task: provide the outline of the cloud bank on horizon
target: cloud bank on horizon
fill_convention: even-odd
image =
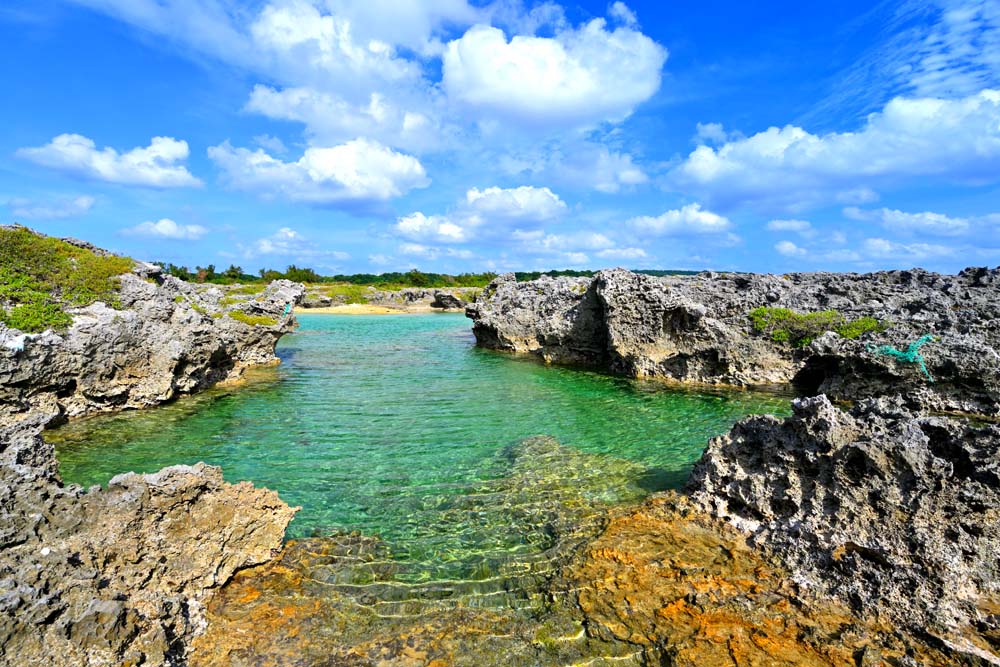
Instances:
[[[387,0],[66,0],[52,4],[13,0],[0,14],[9,56],[0,67],[12,97],[0,112],[8,130],[0,140],[0,200],[10,221],[23,221],[51,234],[79,236],[132,255],[190,265],[236,263],[248,270],[294,263],[328,273],[420,269],[450,272],[558,268],[705,268],[765,271],[856,270],[916,266],[952,271],[972,264],[1000,264],[1000,3],[995,0],[903,0],[878,4],[850,1],[822,8],[782,2],[763,10],[728,1],[678,8],[633,0],[572,5],[549,1]]]

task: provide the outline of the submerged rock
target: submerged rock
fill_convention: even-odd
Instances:
[[[891,625],[946,638],[970,626],[986,633],[998,623],[994,604],[1000,589],[1000,425],[974,425],[954,419],[914,416],[898,398],[867,399],[850,411],[841,410],[822,396],[794,401],[795,416],[782,420],[770,416],[752,417],[738,423],[728,435],[713,439],[692,473],[688,488],[694,500],[702,507],[750,534],[752,543],[767,548],[792,568],[799,584],[847,602],[858,613]],[[990,649],[1000,656],[1000,643]]]
[[[587,364],[629,376],[654,377],[684,382],[746,386],[794,383],[803,394],[825,393],[835,399],[902,393],[914,407],[995,415],[1000,411],[1000,269],[968,269],[953,277],[919,270],[856,274],[829,273],[770,275],[708,273],[657,278],[618,269],[599,272],[594,278],[545,278],[519,284],[511,273],[498,277],[467,310],[479,346],[501,350],[530,353],[556,363]],[[856,340],[830,332],[799,348],[755,330],[749,314],[758,307],[785,308],[801,313],[834,310],[849,321],[871,316],[887,327],[887,331],[866,333]],[[922,349],[932,381],[915,365],[878,352],[878,346],[891,345],[901,350],[928,333],[935,339]]]

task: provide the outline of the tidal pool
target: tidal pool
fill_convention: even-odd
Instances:
[[[286,502],[303,507],[288,531],[292,537],[355,531],[382,539],[396,562],[425,564],[393,576],[424,581],[444,576],[483,577],[514,555],[540,552],[552,535],[552,505],[602,506],[636,500],[654,491],[679,487],[710,437],[726,432],[735,421],[751,413],[788,414],[788,397],[748,392],[687,391],[575,369],[561,368],[475,348],[468,319],[455,314],[348,316],[304,314],[298,331],[280,341],[281,366],[254,372],[247,385],[217,389],[158,408],[79,420],[46,435],[56,443],[63,479],[84,485],[103,484],[122,471],[152,472],[169,465],[202,461],[222,467],[228,481],[247,480],[278,491]],[[552,435],[562,446],[517,444],[533,435]]]

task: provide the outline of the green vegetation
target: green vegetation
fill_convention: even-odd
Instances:
[[[30,333],[41,332],[48,328],[65,329],[72,321],[64,308],[88,305],[96,301],[103,301],[114,307],[118,306],[117,292],[120,286],[118,276],[131,270],[133,262],[130,258],[117,256],[103,256],[55,238],[40,236],[24,227],[0,228],[0,320],[8,326]]]
[[[277,324],[277,319],[266,316],[256,316],[248,314],[242,311],[232,311],[226,314],[228,317],[251,326],[259,325],[264,326],[272,326]]]
[[[774,342],[786,342],[796,347],[805,347],[817,337],[828,331],[834,331],[844,338],[856,339],[869,332],[881,333],[889,326],[871,317],[864,317],[853,320],[848,320],[836,310],[830,310],[808,313],[798,313],[786,308],[759,307],[749,313],[754,329],[769,336]]]
[[[369,300],[367,295],[368,287],[361,285],[348,284],[344,283],[331,286],[322,290],[325,295],[335,299],[342,299],[345,304],[367,304]]]

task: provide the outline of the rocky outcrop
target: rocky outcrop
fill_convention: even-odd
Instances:
[[[193,285],[141,265],[138,269],[148,276],[122,275],[119,309],[100,302],[73,311],[73,323],[66,332],[27,335],[0,325],[0,424],[11,415],[24,415],[40,409],[64,419],[94,412],[151,406],[239,376],[246,367],[276,361],[274,349],[278,339],[293,328],[295,319],[284,311],[304,294],[300,284],[277,280],[253,298],[229,299],[219,288]]]
[[[994,635],[1000,622],[995,610],[1000,586],[1000,461],[1000,425],[973,425],[957,419],[914,416],[899,398],[868,399],[848,412],[833,406],[825,396],[794,401],[794,416],[783,421],[771,416],[751,417],[737,424],[729,434],[712,440],[692,474],[688,489],[697,504],[751,535],[752,542],[773,552],[791,567],[799,584],[841,598],[859,613],[896,626],[945,637],[967,626]]]
[[[38,414],[0,430],[0,663],[14,667],[23,665],[78,666],[178,664],[185,657],[189,640],[202,628],[202,608],[208,596],[240,569],[267,561],[281,546],[284,530],[294,512],[272,492],[247,484],[224,484],[220,469],[203,465],[169,467],[153,475],[120,474],[104,490],[62,485],[56,473],[54,451],[37,432],[49,416]]]
[[[203,464],[174,466],[151,475],[121,474],[104,489],[62,485],[53,448],[40,434],[45,426],[87,413],[151,406],[238,376],[248,366],[276,361],[274,345],[294,324],[290,307],[302,297],[302,285],[278,280],[256,295],[228,296],[216,287],[193,285],[162,274],[157,266],[137,261],[133,274],[121,276],[115,307],[99,302],[69,311],[74,320],[66,331],[29,335],[0,325],[0,664],[18,666],[180,665],[184,660],[190,640],[203,629],[202,608],[211,594],[241,569],[264,562],[281,547],[284,531],[294,512],[275,493],[246,483],[225,484],[220,470]],[[69,240],[98,254],[103,251]]]
[[[467,310],[480,347],[535,354],[550,362],[594,365],[620,374],[685,382],[745,386],[794,384],[806,395],[824,393],[836,399],[901,393],[911,405],[927,409],[997,415],[1000,409],[1000,270],[968,269],[953,277],[918,270],[857,274],[830,273],[770,275],[708,273],[657,278],[619,270],[602,271],[593,278],[545,278],[518,284],[511,273],[497,278]],[[869,333],[853,341],[830,331],[800,349],[755,330],[748,314],[761,306],[787,308],[800,313],[835,310],[848,320],[872,316],[889,327],[885,332]],[[927,333],[936,338],[922,349],[932,382],[914,365],[877,352],[877,346],[892,345],[901,351]]]

